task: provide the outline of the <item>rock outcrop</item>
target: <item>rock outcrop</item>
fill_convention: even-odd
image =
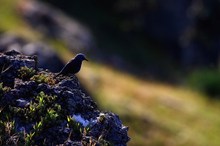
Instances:
[[[69,76],[61,76],[55,77],[55,74],[37,67],[37,56],[25,56],[15,51],[11,51],[4,54],[0,54],[0,70],[1,68],[0,80],[0,145],[66,145],[70,146],[95,145],[107,145],[124,146],[129,140],[128,133],[128,127],[124,126],[117,115],[113,113],[99,111],[96,104],[92,99],[92,98],[82,91],[78,80],[75,75]]]
[[[26,22],[32,26],[32,27],[46,35],[46,36],[61,40],[67,44],[68,48],[72,49],[75,52],[79,52],[79,50],[88,50],[94,48],[94,44],[93,37],[88,28],[87,28],[75,20],[74,19],[70,19],[57,9],[56,9],[51,6],[46,4],[39,1],[34,1],[30,0],[32,1],[27,1],[21,2],[19,6],[18,7],[19,12]]]

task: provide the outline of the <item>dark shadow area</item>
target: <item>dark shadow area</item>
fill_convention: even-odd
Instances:
[[[192,71],[203,67],[214,68],[218,67],[220,40],[219,17],[219,1],[215,0],[211,1],[205,0],[183,0],[177,1],[173,0],[165,1],[145,1],[141,0],[133,1],[117,0],[108,2],[99,0],[91,1],[87,0],[77,1],[69,1],[47,0],[46,2],[51,4],[59,8],[73,18],[83,23],[91,29],[96,41],[96,46],[88,51],[95,59],[112,65],[120,69],[128,71],[137,75],[159,80],[173,82],[177,82],[181,81],[181,78]]]

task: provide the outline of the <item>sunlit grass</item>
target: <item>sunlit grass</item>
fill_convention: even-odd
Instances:
[[[35,40],[40,38],[41,36],[42,38],[41,34],[34,30],[26,23],[22,20],[20,15],[18,15],[18,5],[24,0],[1,0],[0,3],[0,32],[9,32],[13,34],[18,35],[25,38],[29,40]]]

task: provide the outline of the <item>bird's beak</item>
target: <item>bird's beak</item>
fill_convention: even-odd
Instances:
[[[89,60],[85,58],[86,62],[87,61]]]

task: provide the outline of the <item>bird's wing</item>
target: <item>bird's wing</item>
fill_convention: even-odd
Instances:
[[[77,61],[73,59],[74,60],[69,61],[64,67],[61,71],[62,74],[66,74],[70,73],[75,72],[75,71],[78,66],[78,62]]]

